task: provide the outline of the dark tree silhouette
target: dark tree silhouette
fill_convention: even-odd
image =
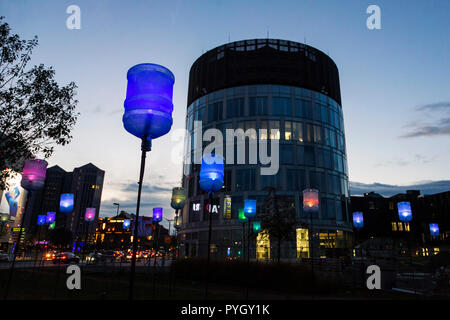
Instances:
[[[283,241],[293,240],[296,223],[295,212],[295,207],[290,205],[289,201],[277,195],[275,188],[270,187],[268,190],[268,195],[262,206],[263,210],[262,221],[261,225],[263,230],[266,230],[270,238],[276,240],[277,246],[277,262],[280,263],[281,253],[281,245]]]
[[[74,99],[76,86],[73,81],[65,86],[60,86],[54,79],[55,71],[42,65],[26,67],[31,58],[32,50],[39,44],[36,36],[31,40],[21,40],[17,34],[12,34],[8,23],[4,22],[4,17],[0,17],[0,190],[5,190],[7,179],[17,172],[21,172],[25,159],[39,156],[48,157],[52,154],[55,145],[64,145],[70,142],[72,137],[70,134],[79,114],[74,110],[78,101]]]

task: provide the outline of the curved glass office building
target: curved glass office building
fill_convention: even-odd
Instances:
[[[243,208],[245,199],[256,199],[258,204],[257,218],[271,213],[268,200],[270,190],[275,190],[276,203],[290,213],[296,221],[292,239],[282,242],[281,259],[294,259],[313,255],[317,257],[338,257],[346,254],[352,229],[348,209],[348,175],[338,70],[334,62],[321,51],[301,43],[272,39],[256,39],[229,43],[208,51],[195,61],[190,71],[186,127],[190,134],[186,144],[183,184],[188,196],[182,215],[182,225],[179,232],[181,244],[180,249],[181,256],[207,256],[209,214],[212,214],[212,230],[211,253],[214,258],[236,258],[245,255],[247,226],[243,227],[239,220],[239,210]],[[201,151],[211,142],[201,134],[213,128],[221,132],[224,139],[223,154],[226,159],[224,188],[214,195],[213,205],[208,206],[208,196],[199,187],[199,176]],[[250,258],[266,259],[276,256],[277,244],[263,230],[257,237],[251,238],[249,249]],[[268,144],[268,149],[277,142],[279,163],[277,174],[262,175],[261,168],[269,166],[261,157],[261,142]],[[311,217],[309,213],[303,212],[302,191],[309,187],[320,191],[320,211]],[[228,140],[226,129],[240,129],[246,132],[245,141],[245,156],[239,160],[238,139]],[[230,159],[225,150],[229,147],[234,150],[234,159]],[[254,141],[257,149],[250,146]]]

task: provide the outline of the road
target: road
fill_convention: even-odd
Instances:
[[[91,264],[87,264],[87,270],[94,271],[109,271],[113,269],[125,269],[130,267],[130,262],[113,262],[109,261],[105,263]],[[36,264],[36,268],[40,266],[46,268],[54,268],[59,266],[50,261],[33,261],[15,261],[15,268],[20,269],[33,268]],[[151,259],[151,263],[149,268],[148,260],[144,261],[137,261],[136,264],[137,271],[144,271],[148,269],[152,269],[154,265],[154,259]],[[0,269],[6,269],[10,268],[11,262],[0,262]],[[165,258],[163,267],[169,267],[172,261]],[[157,258],[156,264],[157,268],[162,266],[162,258]],[[82,266],[86,266],[85,262],[82,262],[77,265]],[[61,263],[60,266],[67,266],[67,263]]]

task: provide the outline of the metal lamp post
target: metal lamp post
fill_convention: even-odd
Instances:
[[[117,211],[116,215],[118,216],[119,214],[120,204],[118,203],[113,203],[114,206],[117,206]]]
[[[256,200],[246,199],[244,202],[244,214],[248,221],[247,245],[247,267],[249,271],[250,257],[250,250],[251,228],[251,220],[255,218],[256,214]],[[248,300],[249,289],[249,285],[247,281],[246,293],[246,297]]]
[[[124,103],[125,112],[123,116],[124,129],[141,140],[141,163],[138,190],[136,214],[136,221],[138,221],[141,195],[145,163],[146,153],[151,150],[151,141],[169,132],[173,123],[172,116],[173,106],[172,102],[173,86],[175,79],[171,71],[164,67],[156,64],[145,63],[136,65],[128,70],[127,77],[128,82],[126,99]],[[137,227],[134,231],[132,258],[130,275],[129,300],[133,300],[134,283],[136,259],[137,239]]]
[[[45,224],[46,218],[46,216],[44,215],[39,215],[37,219],[38,233],[38,238],[36,246],[36,251],[35,260],[33,266],[33,270],[32,275],[34,275],[36,265],[40,249],[40,245],[41,227]]]
[[[363,212],[353,212],[353,216],[352,214],[353,220],[353,225],[356,230],[355,235],[355,246],[356,246],[358,239],[358,235],[359,229],[361,229],[364,225],[364,221]]]
[[[247,263],[249,263],[250,255],[250,235],[251,229],[250,224],[251,220],[255,218],[256,214],[256,200],[255,200],[248,199],[244,201],[244,214],[245,216],[248,220],[248,226],[247,247]]]
[[[153,213],[152,220],[158,230],[156,239],[156,243],[154,259],[153,276],[153,298],[155,297],[156,281],[156,268],[157,254],[159,247],[159,242],[160,234],[161,226],[160,228],[159,222],[161,222],[163,218],[163,208],[159,207],[155,208],[153,208]],[[150,266],[150,261],[149,264]]]
[[[224,159],[221,155],[217,154],[214,155],[211,154],[202,156],[202,160],[200,172],[200,179],[199,184],[201,189],[209,193],[209,198],[210,208],[212,204],[213,193],[221,189],[223,185],[224,175]],[[212,215],[212,209],[209,215],[209,221],[208,242],[207,265],[205,287],[205,300],[208,293],[209,270],[211,247]]]
[[[178,221],[178,217],[179,210],[183,208],[185,204],[186,198],[186,193],[184,188],[180,187],[176,187],[172,189],[171,207],[176,210],[175,211],[174,226],[178,231],[177,227]]]
[[[96,212],[96,208],[86,208],[85,215],[84,219],[87,224],[86,228],[85,239],[83,247],[84,256],[86,253],[88,241],[88,238],[90,223],[91,222],[95,220]]]
[[[29,159],[25,161],[22,175],[21,186],[25,189],[29,191],[28,197],[30,197],[31,192],[39,190],[43,188],[45,183],[46,171],[48,163],[44,160],[36,159]],[[14,247],[13,258],[6,287],[4,298],[6,300],[8,296],[10,287],[12,280],[17,253],[19,249],[24,224],[26,216],[26,207],[23,212],[21,221],[20,221],[18,238]]]
[[[242,225],[242,242],[241,240],[242,246],[241,244],[242,252],[242,257],[244,257],[246,256],[244,252],[245,244],[245,223],[246,223],[248,219],[246,217],[244,213],[244,208],[240,208],[238,212],[238,219],[239,221]]]
[[[314,214],[319,212],[319,191],[316,189],[304,189],[303,192],[303,211],[309,213],[310,213],[310,250],[311,268],[312,282],[314,287],[314,284],[314,239],[313,216]]]

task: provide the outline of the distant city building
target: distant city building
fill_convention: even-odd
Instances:
[[[96,229],[95,243],[105,249],[126,250],[131,248],[131,240],[134,233],[133,222],[134,224],[135,214],[130,214],[122,210],[119,215],[107,218],[99,218]],[[154,225],[153,222],[152,217],[144,217],[140,217],[140,224],[138,230],[138,246],[143,249],[148,249],[156,245],[155,240],[159,233],[159,240],[158,242],[161,247],[164,243],[164,236],[168,234],[168,230],[160,224]],[[125,219],[131,219],[130,227],[126,229],[122,226]]]
[[[37,227],[36,223],[38,215],[44,215],[48,212],[56,212],[56,219],[55,228],[63,228],[71,232],[74,238],[80,240],[84,239],[86,234],[88,223],[85,222],[84,217],[87,208],[95,208],[96,212],[96,216],[93,222],[89,224],[89,241],[93,240],[95,236],[96,222],[99,215],[104,178],[105,171],[100,169],[91,163],[77,168],[72,172],[68,172],[56,165],[47,169],[46,181],[43,190],[32,193],[26,207],[27,213],[25,225],[29,228],[30,232],[37,232]],[[60,196],[64,193],[74,193],[74,208],[71,213],[65,214],[60,212]]]
[[[450,191],[429,195],[421,195],[419,190],[409,190],[402,194],[398,194],[387,198],[375,193],[366,193],[362,196],[351,196],[351,212],[363,212],[364,227],[355,232],[356,245],[374,254],[378,251],[380,255],[406,255],[410,253],[425,256],[442,251],[448,251],[450,247]],[[399,220],[397,202],[408,201],[411,205],[412,219],[408,224]],[[439,225],[439,236],[433,237],[430,233],[430,226],[433,222]]]

